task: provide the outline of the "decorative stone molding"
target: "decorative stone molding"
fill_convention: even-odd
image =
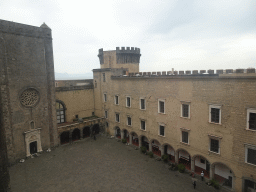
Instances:
[[[24,132],[26,147],[26,155],[27,157],[31,155],[30,150],[30,143],[35,142],[36,140],[37,144],[37,152],[42,152],[41,141],[40,132],[41,128],[38,128],[36,129]]]
[[[26,107],[33,107],[38,103],[40,98],[39,93],[36,89],[32,88],[27,88],[29,89],[26,89],[21,93],[19,98],[22,105]]]

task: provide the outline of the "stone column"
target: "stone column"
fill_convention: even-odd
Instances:
[[[124,139],[124,132],[125,131],[121,130],[121,139]]]
[[[210,180],[213,179],[214,179],[215,166],[214,165],[210,165]]]
[[[192,157],[191,162],[191,171],[194,172],[195,172],[195,157]]]
[[[159,150],[161,151],[161,156],[164,155],[164,147],[163,146],[159,146]]]
[[[175,163],[178,164],[179,158],[179,152],[177,151],[175,151]]]
[[[152,151],[152,142],[149,142],[149,151]]]
[[[129,134],[129,144],[132,144],[132,136],[133,135]]]

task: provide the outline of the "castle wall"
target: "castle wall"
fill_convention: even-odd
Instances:
[[[39,27],[35,27],[11,22],[0,20],[0,36],[4,48],[0,56],[1,75],[0,84],[2,88],[1,96],[6,99],[1,100],[1,110],[3,111],[4,119],[2,126],[5,130],[6,134],[6,141],[9,163],[12,163],[26,156],[26,149],[24,132],[34,129],[41,128],[41,134],[42,148],[45,149],[54,146],[58,144],[57,137],[56,121],[55,98],[54,76],[53,53],[52,46],[51,29],[46,26]],[[34,123],[34,128],[31,127],[32,120]]]
[[[174,148],[175,151],[184,149],[189,153],[191,157],[198,155],[205,157],[215,168],[216,174],[219,172],[227,178],[227,170],[232,171],[233,175],[234,188],[239,192],[242,187],[242,179],[244,176],[252,178],[256,177],[256,166],[245,163],[245,143],[256,145],[255,137],[256,132],[251,130],[246,129],[247,108],[256,108],[256,102],[254,98],[256,93],[255,86],[255,73],[250,74],[242,73],[244,74],[230,75],[226,74],[220,75],[170,76],[147,76],[131,77],[121,76],[111,77],[107,84],[97,91],[103,98],[103,93],[107,93],[108,101],[103,103],[104,107],[102,113],[107,109],[109,117],[105,120],[109,123],[109,131],[113,136],[117,125],[121,130],[125,129],[129,132],[134,132],[139,136],[145,135],[150,140],[155,139],[159,141],[161,145],[167,143]],[[221,107],[221,124],[209,123],[209,107],[212,105],[217,105]],[[211,137],[219,139],[220,151],[219,155],[209,151]],[[181,117],[181,107],[182,103],[187,103],[190,107],[190,118]],[[181,133],[184,128],[188,131],[189,139],[189,144],[181,142]],[[161,100],[165,102],[165,114],[158,113],[158,101]],[[140,98],[144,98],[146,102],[146,110],[140,110]],[[165,125],[165,136],[159,136],[159,125]],[[140,120],[146,120],[146,130],[140,130]],[[126,107],[126,96],[131,97],[131,107]],[[128,127],[127,122],[127,116],[132,117],[132,125]],[[119,103],[117,106],[114,102],[115,95],[119,95]],[[116,113],[120,114],[120,122],[116,122],[115,117]],[[225,165],[223,169],[219,169],[221,164]],[[103,101],[96,99],[96,103]]]
[[[56,100],[58,100],[62,101],[65,105],[66,109],[65,113],[66,117],[66,122],[73,122],[73,121],[76,117],[74,116],[78,115],[78,118],[80,118],[92,116],[92,112],[94,112],[94,104],[93,89],[91,88],[85,88],[87,89],[75,90],[68,90],[68,91],[60,89],[56,90]]]

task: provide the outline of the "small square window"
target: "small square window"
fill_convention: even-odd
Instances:
[[[141,128],[142,130],[146,130],[146,125],[144,120],[141,120]]]
[[[120,114],[118,113],[116,113],[116,122],[120,122]]]
[[[131,98],[130,97],[126,97],[126,107],[131,107]]]
[[[108,111],[105,111],[105,118],[108,118]]]
[[[166,136],[163,134],[165,134],[164,130],[165,132],[165,127],[161,125],[159,127],[159,135],[164,136]]]
[[[219,140],[216,139],[212,139],[211,137],[210,142],[210,151],[217,153],[219,153]]]
[[[254,130],[256,130],[256,109],[247,109],[247,129]]]
[[[188,145],[188,132],[184,131],[182,131],[182,141],[183,143],[187,143]]]
[[[210,105],[209,108],[209,122],[214,123],[221,124],[221,106],[214,105]]]
[[[107,102],[107,95],[108,94],[104,93],[104,102]]]
[[[128,116],[127,119],[127,125],[130,126],[131,126],[132,122],[131,117]]]
[[[163,100],[159,100],[158,103],[158,113],[165,113],[165,101]]]
[[[141,110],[145,110],[146,109],[145,100],[146,99],[140,99],[140,108]]]
[[[119,105],[119,96],[117,95],[115,95],[115,104],[118,105]]]

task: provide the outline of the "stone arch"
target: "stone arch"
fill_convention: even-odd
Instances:
[[[117,138],[121,139],[121,129],[117,126],[113,129],[115,129],[115,137],[117,137]]]
[[[91,131],[90,126],[86,126],[84,127],[83,128],[83,138],[90,137],[91,133]]]
[[[79,140],[81,136],[80,135],[80,130],[77,128],[75,128],[72,133],[72,141],[74,141]]]
[[[129,133],[127,129],[123,129],[123,138],[126,139],[126,140],[128,144],[130,139],[129,138]]]
[[[249,189],[254,189],[256,185],[256,179],[254,179],[250,177],[242,177],[242,184],[243,188],[242,191],[244,192],[248,192],[249,190],[252,191]]]
[[[178,159],[178,163],[181,164],[185,165],[186,169],[191,170],[191,156],[189,152],[186,149],[180,148],[176,150],[176,154]]]
[[[61,146],[63,144],[69,143],[70,141],[70,137],[69,139],[70,135],[70,132],[69,131],[65,131],[61,133],[60,136],[60,142]]]
[[[235,174],[231,168],[224,163],[220,162],[213,162],[211,168],[212,168],[212,172],[213,178],[219,182],[221,184],[230,187],[230,188],[234,188]]]
[[[158,140],[154,139],[151,139],[150,144],[151,144],[152,152],[156,155],[161,157],[162,153],[161,155],[161,144]]]
[[[147,147],[146,148],[149,152],[149,141],[147,137],[143,135],[140,135],[139,137],[141,141],[141,146]]]
[[[136,132],[132,132],[130,133],[131,135],[132,144],[136,146],[139,146],[139,137],[137,133]]]
[[[202,155],[198,154],[197,154],[192,157],[191,168],[192,166],[192,171],[199,175],[201,175],[202,171],[204,172],[204,177],[208,178],[209,180],[210,176],[210,174],[211,164],[209,160]]]
[[[174,163],[175,163],[175,151],[174,147],[167,143],[164,143],[163,146],[162,144],[163,154],[168,155],[168,160]]]
[[[92,134],[99,134],[100,130],[100,126],[99,123],[97,123],[93,125],[92,128]]]

